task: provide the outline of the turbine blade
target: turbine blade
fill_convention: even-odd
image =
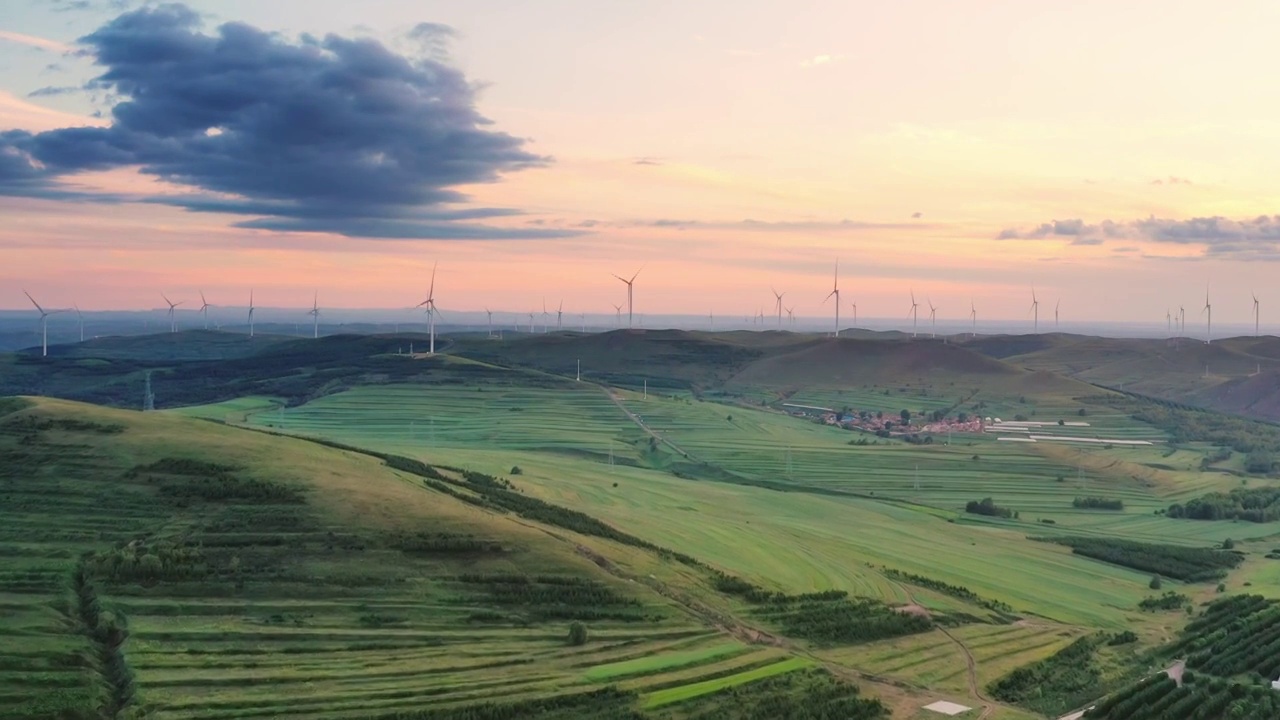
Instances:
[[[37,309],[43,314],[45,314],[44,310],[34,299],[31,295],[24,290],[23,292]]]
[[[432,300],[434,297],[434,282],[438,263],[433,264],[433,269],[429,288],[428,301]]]

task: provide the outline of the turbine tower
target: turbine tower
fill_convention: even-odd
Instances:
[[[853,327],[857,329],[858,323],[858,307],[856,302],[852,302],[851,305],[853,313]]]
[[[1168,307],[1166,313],[1167,331],[1171,336],[1172,332],[1172,323],[1173,317],[1171,311]]]
[[[782,323],[783,304],[782,300],[785,293],[779,293],[771,287],[771,290],[775,297],[775,303],[777,318],[777,324],[780,329]]]
[[[1060,299],[1055,304],[1054,312],[1055,330],[1057,330],[1059,322],[1059,315]]]
[[[1253,313],[1255,320],[1255,337],[1259,336],[1260,312],[1260,308],[1259,301],[1255,293],[1253,296]]]
[[[251,339],[254,335],[254,300],[253,291],[251,288],[249,301],[248,314],[249,336]]]
[[[794,326],[795,322],[794,313],[794,308],[786,308],[787,315],[788,317],[788,321],[789,325]]]
[[[169,306],[168,315],[171,325],[171,333],[176,333],[176,324],[175,311],[177,306],[181,305],[185,301],[180,301],[176,303],[170,301],[162,292],[162,297]]]
[[[911,304],[909,308],[909,315],[911,315],[913,320],[913,325],[912,336],[913,338],[917,336],[918,305],[914,296],[914,291],[911,289]]]
[[[834,336],[838,339],[840,329],[839,318],[840,292],[838,286],[838,258],[835,264],[835,269],[833,277],[833,289],[824,301],[825,302],[835,296],[835,331]]]
[[[971,298],[971,338],[976,338],[976,307]]]
[[[543,328],[544,334],[548,332],[549,318],[549,314],[546,308],[545,298],[544,297],[543,304],[542,318],[544,322]]]
[[[203,316],[204,329],[208,331],[208,310],[210,306],[204,296],[201,289],[200,294],[202,304],[199,310]]]
[[[1211,344],[1212,317],[1211,306],[1207,286],[1206,291],[1206,301],[1203,310],[1207,317],[1207,324],[1205,344]]]
[[[1179,327],[1180,327],[1179,332],[1180,335],[1185,332],[1185,306],[1180,306]]]
[[[932,304],[931,299],[926,298],[930,309],[931,331],[931,338],[936,338],[936,312],[937,308]]]
[[[486,306],[485,311],[487,313],[488,321],[488,336],[491,340],[494,337],[493,332],[493,313]]]
[[[1034,331],[1038,333],[1038,300],[1034,288],[1032,289],[1033,301],[1030,312],[1034,313]]]
[[[320,313],[318,306],[318,291],[316,291],[313,301],[313,308],[307,313],[313,317],[313,339],[318,339],[318,321]]]
[[[73,304],[73,307],[77,315],[79,330],[79,334],[80,338],[79,342],[84,343],[84,325],[83,316],[77,305],[79,304]]]
[[[563,303],[563,300],[561,300],[558,309],[557,314],[557,329],[558,331],[562,329]]]
[[[434,355],[435,339],[435,322],[437,310],[434,295],[434,283],[438,262],[433,267],[429,289],[428,298],[414,307],[426,307],[426,312],[428,317],[429,335],[429,354]]]
[[[31,295],[24,290],[24,293],[36,308],[40,314],[40,320],[42,339],[42,357],[47,356],[47,320],[48,316],[64,312],[64,310],[51,310],[47,311],[38,304]]]
[[[622,304],[614,304],[616,311],[616,324],[617,328],[621,329],[621,312]]]
[[[615,274],[613,276],[623,282],[627,287],[627,300],[626,304],[628,309],[628,328],[633,327],[634,309],[633,298],[634,282],[643,268],[640,269],[629,279],[627,279]]]

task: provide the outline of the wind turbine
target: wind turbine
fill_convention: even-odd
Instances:
[[[911,304],[909,310],[909,314],[912,316],[913,322],[912,338],[917,336],[918,305],[914,296],[914,291],[911,289]]]
[[[976,338],[976,307],[971,298],[971,338]]]
[[[1180,306],[1180,310],[1179,323],[1180,327],[1179,332],[1180,335],[1185,332],[1185,306]]]
[[[493,339],[493,313],[486,306],[485,311],[488,317],[488,337]]]
[[[853,327],[856,328],[858,324],[858,307],[856,302],[852,302],[851,305],[853,312]]]
[[[1055,331],[1058,327],[1059,321],[1059,314],[1060,300],[1055,303],[1054,315],[1055,327]]]
[[[530,335],[535,332],[535,328],[534,321],[535,313],[530,311],[529,316],[529,323],[530,321],[529,330]]]
[[[1166,312],[1167,328],[1167,332],[1172,335],[1172,321],[1173,317],[1171,311],[1168,307]]]
[[[616,324],[619,329],[621,326],[621,315],[620,315],[622,304],[614,304],[616,311]]]
[[[84,343],[84,325],[83,316],[77,305],[79,304],[73,304],[73,307],[77,315],[79,330],[80,342]]]
[[[202,305],[199,311],[203,314],[204,330],[208,330],[208,310],[210,306],[204,296],[201,289],[200,294]]]
[[[787,308],[786,310],[788,318],[788,324],[794,326],[795,322],[794,313],[794,308]]]
[[[557,330],[562,330],[563,301],[561,299],[558,309],[557,314]]]
[[[1032,288],[1033,302],[1031,308],[1031,312],[1034,313],[1034,331],[1038,333],[1038,300],[1034,288]]]
[[[66,310],[53,310],[47,311],[38,304],[31,295],[24,290],[24,293],[40,313],[40,320],[42,336],[42,357],[47,355],[47,319],[49,315],[58,314]]]
[[[776,303],[777,323],[778,327],[781,327],[783,308],[782,300],[785,293],[779,293],[771,287],[771,290],[774,294]]]
[[[185,301],[180,301],[176,303],[170,301],[162,292],[162,297],[169,306],[168,315],[171,325],[171,333],[176,333],[176,324],[175,311],[177,306],[181,305]]]
[[[932,304],[931,299],[926,298],[930,309],[931,331],[931,338],[936,338],[936,312],[937,308]]]
[[[429,335],[429,354],[434,355],[435,337],[435,323],[437,311],[436,303],[434,297],[434,284],[438,263],[434,264],[429,287],[429,291],[427,299],[418,304],[415,308],[426,307],[426,312],[428,317]]]
[[[834,296],[835,298],[835,331],[834,336],[838,338],[840,329],[839,319],[840,293],[838,286],[838,259],[837,259],[833,276],[833,289],[824,300],[824,304]]]
[[[313,317],[313,339],[318,339],[318,321],[320,313],[318,306],[318,291],[316,291],[313,301],[313,308],[307,313]]]
[[[709,312],[709,331],[714,333],[714,312],[713,310]]]
[[[613,276],[623,282],[627,287],[628,328],[633,327],[634,310],[633,299],[634,282],[643,268],[640,269],[629,279],[627,279],[615,274]]]
[[[1207,327],[1205,344],[1211,344],[1212,315],[1208,289],[1206,286],[1206,301],[1203,310],[1207,317]]]
[[[1255,293],[1253,295],[1253,314],[1255,318],[1255,337],[1259,336],[1260,308],[1259,301]]]
[[[254,310],[253,291],[251,288],[248,312],[249,336],[251,339],[254,335],[254,323],[253,319],[254,315]]]

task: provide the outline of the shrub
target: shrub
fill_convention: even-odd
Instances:
[[[575,621],[569,625],[568,643],[573,646],[581,646],[586,644],[588,640],[588,631],[585,625],[581,622]]]
[[[1154,590],[1158,590],[1162,588],[1162,583],[1161,579],[1159,575],[1154,575],[1149,583],[1149,588]]]
[[[523,475],[523,469],[517,465],[512,467],[509,474],[513,476]]]

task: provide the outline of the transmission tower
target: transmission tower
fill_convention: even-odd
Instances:
[[[152,391],[151,378],[151,372],[149,369],[145,374],[145,384],[143,408],[143,412],[155,411],[154,400],[154,395]]]

